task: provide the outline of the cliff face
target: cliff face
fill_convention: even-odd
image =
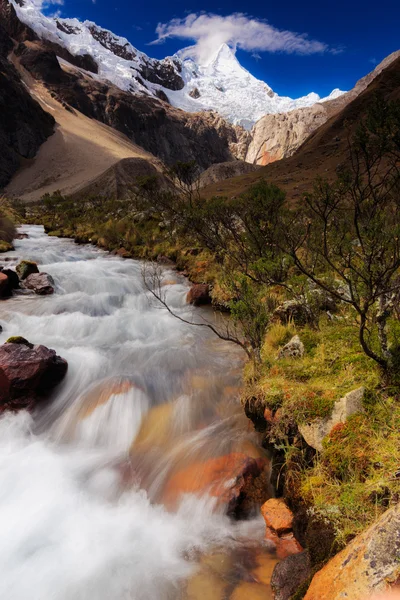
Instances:
[[[6,184],[19,167],[23,159],[29,159],[34,157],[41,144],[53,133],[54,121],[53,117],[44,111],[40,106],[31,96],[21,81],[16,69],[8,62],[7,57],[13,46],[13,42],[2,26],[0,26],[0,162],[0,189]]]
[[[270,163],[292,155],[308,136],[327,120],[327,112],[325,108],[321,103],[314,106],[295,110],[288,113],[267,115],[260,119],[253,128],[251,134],[251,139],[246,156],[246,162],[264,166]]]
[[[287,113],[265,115],[252,127],[251,138],[245,158],[247,162],[264,166],[278,160],[292,156],[297,149],[303,144],[308,137],[333,116],[337,114],[367,88],[381,72],[400,56],[400,50],[388,56],[370,73],[358,81],[353,89],[340,97],[308,107],[297,109]]]

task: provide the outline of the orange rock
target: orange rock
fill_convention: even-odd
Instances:
[[[287,557],[292,555],[297,554],[303,551],[303,549],[292,533],[290,534],[286,534],[284,537],[278,538],[279,540],[277,547],[277,557],[282,560]]]
[[[208,493],[212,496],[217,497],[219,502],[228,505],[231,509],[251,479],[260,474],[264,466],[264,462],[239,453],[230,454],[210,459],[205,462],[194,463],[179,471],[169,480],[164,492],[164,500],[167,506],[172,507],[176,505],[181,495],[187,493],[202,495]]]
[[[261,511],[266,523],[267,527],[280,535],[291,530],[293,522],[293,514],[282,499],[271,498],[261,507]]]
[[[287,557],[298,553],[303,551],[303,549],[292,533],[285,534],[284,536],[280,537],[274,532],[267,528],[266,531],[265,539],[269,541],[273,546],[277,557],[281,560]]]
[[[364,600],[390,588],[391,582],[396,582],[400,575],[400,560],[399,542],[400,520],[400,503],[386,512],[366,530],[351,541],[347,547],[333,558],[315,575],[307,592],[304,600],[340,600],[346,598],[353,600]],[[385,594],[385,598],[391,597]]]

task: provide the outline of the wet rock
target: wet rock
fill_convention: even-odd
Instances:
[[[311,575],[311,569],[309,556],[307,550],[287,557],[276,565],[271,578],[271,584],[274,594],[274,600],[289,600],[297,590]]]
[[[189,96],[193,98],[193,99],[197,99],[200,98],[201,95],[197,87],[195,87],[189,92]]]
[[[28,239],[29,237],[30,236],[26,233],[17,233],[15,237],[15,239],[21,240],[22,239]]]
[[[46,273],[35,273],[28,276],[24,281],[24,287],[28,289],[33,290],[35,294],[42,295],[50,295],[54,293],[54,281],[52,277]]]
[[[8,277],[9,283],[11,289],[18,289],[20,286],[19,278],[16,272],[10,269],[3,269],[2,273]]]
[[[279,359],[286,358],[302,358],[304,354],[304,346],[300,339],[298,335],[295,335],[280,351],[278,357]]]
[[[8,277],[4,272],[0,272],[0,298],[6,298],[10,296],[11,292],[11,286],[10,281]]]
[[[267,527],[277,534],[280,535],[291,531],[293,524],[293,514],[282,499],[271,498],[260,508]]]
[[[111,253],[122,258],[132,258],[132,254],[123,247],[116,250]]]
[[[266,467],[266,461],[262,459],[255,459],[240,453],[232,453],[230,454],[210,459],[205,462],[192,463],[172,476],[167,485],[164,494],[166,504],[170,506],[176,506],[181,495],[187,493],[202,495],[207,493],[217,498],[219,503],[226,505],[228,514],[238,517],[245,516],[241,510],[243,506],[247,507],[248,493],[255,478],[259,476]]]
[[[282,559],[294,554],[300,553],[303,549],[294,536],[293,531],[293,514],[282,499],[271,498],[261,507],[261,511],[266,523],[266,531],[265,538],[276,552],[278,557]]]
[[[12,342],[8,342],[0,346],[0,411],[7,410],[18,410],[22,408],[33,408],[39,400],[47,395],[64,377],[68,368],[67,362],[56,354],[56,352],[41,345],[34,346],[22,338],[11,338]]]
[[[352,540],[347,547],[333,558],[315,575],[305,596],[305,600],[340,600],[347,598],[354,600],[364,600],[372,595],[387,589],[400,577],[400,503],[386,512],[372,525],[365,531]]]
[[[210,289],[208,284],[196,284],[191,287],[188,293],[186,299],[187,303],[191,304],[195,306],[207,305],[211,303]]]
[[[299,424],[299,431],[308,445],[321,452],[323,449],[323,439],[330,434],[334,427],[340,423],[344,423],[348,417],[356,413],[364,411],[363,406],[364,388],[360,387],[350,392],[339,400],[335,402],[331,416],[323,419],[319,418],[309,424]]]
[[[22,260],[16,267],[16,271],[18,275],[20,280],[25,280],[29,275],[39,273],[38,265],[34,262],[26,260]]]

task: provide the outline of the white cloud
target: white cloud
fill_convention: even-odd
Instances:
[[[54,5],[56,5],[60,6],[64,4],[64,0],[32,0],[32,4],[38,8],[41,9],[46,9]]]
[[[242,13],[237,13],[227,16],[222,16],[209,13],[192,13],[181,19],[176,18],[166,23],[159,23],[156,29],[158,37],[152,44],[164,42],[167,38],[175,38],[193,40],[196,44],[190,49],[195,51],[196,57],[200,62],[205,63],[219,47],[222,43],[226,43],[234,49],[238,48],[251,52],[277,52],[303,54],[304,55],[331,51],[327,44],[308,38],[307,34],[301,34],[285,30],[280,30],[272,26],[266,21],[250,17]]]

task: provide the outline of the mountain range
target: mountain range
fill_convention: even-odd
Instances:
[[[399,52],[393,53],[346,93],[336,89],[324,100],[314,93],[296,100],[279,96],[265,83],[256,79],[240,65],[232,49],[224,43],[206,64],[199,64],[184,51],[162,60],[153,59],[133,47],[130,42],[91,22],[44,16],[32,0],[0,0],[0,141],[2,148],[0,159],[0,185],[9,195],[32,201],[57,190],[66,195],[79,196],[80,191],[121,190],[120,181],[127,187],[138,173],[159,171],[179,160],[195,160],[204,173],[201,185],[211,184],[211,190],[224,190],[219,181],[243,174],[244,182],[258,176],[258,167],[297,155],[305,141],[340,114],[371,86],[400,56]]]
[[[335,98],[345,93],[336,88],[327,98],[322,99],[314,92],[296,100],[278,95],[265,83],[257,79],[240,65],[233,51],[227,44],[223,44],[206,64],[200,64],[188,57],[186,49],[173,56],[160,60],[153,59],[137,49],[125,38],[120,37],[90,21],[81,22],[77,19],[50,18],[43,15],[32,0],[10,0],[19,19],[31,28],[41,38],[60,45],[76,56],[90,57],[92,67],[88,71],[95,71],[98,77],[111,82],[122,90],[164,99],[174,106],[189,112],[213,109],[230,122],[248,129],[265,114],[285,112]]]

